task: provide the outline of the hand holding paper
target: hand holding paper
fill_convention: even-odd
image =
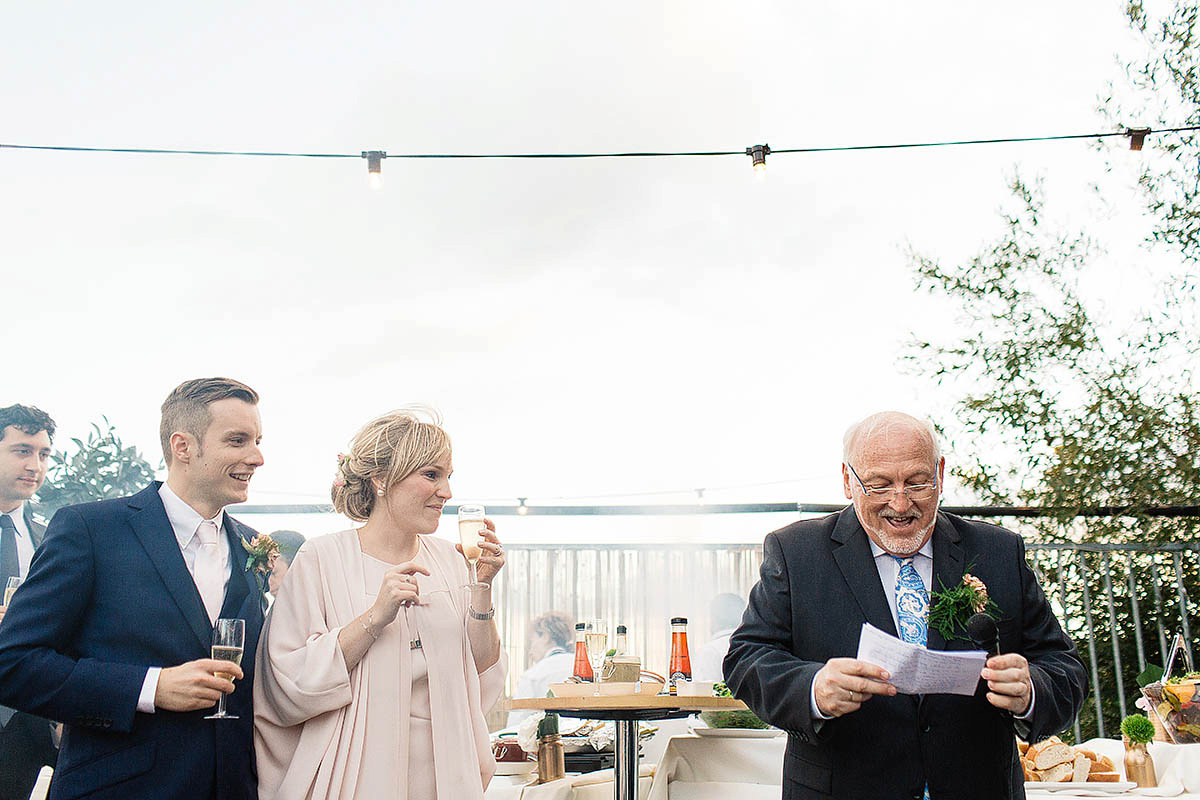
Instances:
[[[905,642],[864,622],[860,636],[857,659],[882,667],[891,674],[891,682],[902,694],[934,694],[938,693],[974,695],[987,659],[986,651],[936,651]]]

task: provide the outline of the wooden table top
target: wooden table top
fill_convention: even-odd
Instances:
[[[729,697],[649,695],[587,695],[585,696],[529,698],[515,698],[510,701],[510,708],[522,710],[568,711],[640,711],[644,710],[687,711],[746,710],[745,702]]]

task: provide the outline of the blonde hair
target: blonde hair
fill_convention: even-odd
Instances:
[[[352,440],[349,454],[339,455],[338,474],[330,491],[335,510],[358,522],[364,522],[369,518],[378,497],[377,488],[385,491],[422,467],[430,464],[451,450],[450,438],[441,427],[441,420],[436,411],[423,407],[409,407],[390,412],[368,422]],[[430,421],[421,420],[421,416],[428,417]]]

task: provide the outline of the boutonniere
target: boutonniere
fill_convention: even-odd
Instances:
[[[929,626],[937,630],[944,640],[960,639],[969,640],[966,631],[967,620],[976,614],[983,613],[995,619],[999,618],[1000,610],[994,601],[990,599],[986,586],[982,580],[967,572],[958,585],[948,589],[943,583],[941,591],[937,591],[932,594],[928,622]]]
[[[279,554],[279,546],[268,534],[256,534],[247,547],[248,558],[245,565],[245,569],[252,572],[258,581],[261,589],[265,591],[267,578],[273,569],[275,561]]]

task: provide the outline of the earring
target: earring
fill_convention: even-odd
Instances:
[[[383,496],[384,494],[384,490],[380,489],[377,490],[377,495],[379,496]]]

